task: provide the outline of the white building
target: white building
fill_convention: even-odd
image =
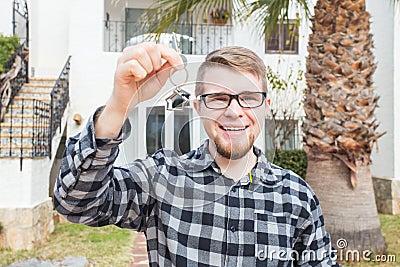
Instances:
[[[114,70],[122,49],[130,39],[141,32],[135,25],[139,13],[150,5],[151,1],[127,0],[114,1],[102,0],[57,0],[28,0],[30,29],[30,76],[46,78],[57,78],[68,56],[71,55],[70,83],[70,102],[62,129],[68,137],[78,132],[95,109],[106,102],[112,91]],[[379,140],[379,152],[373,155],[373,172],[374,176],[383,178],[384,186],[397,184],[400,179],[400,137],[398,133],[400,120],[394,99],[400,100],[398,91],[399,77],[395,75],[400,69],[399,55],[396,48],[400,48],[399,32],[400,20],[399,13],[395,13],[390,0],[380,2],[368,0],[368,9],[373,17],[372,31],[375,39],[378,68],[375,75],[375,83],[380,99],[380,107],[377,113],[381,126],[381,131],[387,131],[386,135]],[[273,53],[274,45],[281,48],[285,41],[277,39],[266,47],[265,40],[253,33],[251,25],[239,26],[230,22],[226,25],[216,25],[208,18],[200,25],[193,23],[191,27],[181,28],[181,33],[192,37],[182,41],[182,48],[190,62],[196,62],[203,59],[206,53],[221,46],[230,45],[238,45],[250,48],[263,57],[267,65],[283,73],[287,72],[290,65],[304,67],[307,48],[308,26],[303,23],[299,30],[298,49],[288,48],[287,54]],[[131,136],[124,144],[119,162],[124,163],[152,151],[161,138],[166,146],[173,147],[180,141],[173,138],[177,124],[193,119],[193,123],[185,130],[187,135],[181,141],[186,149],[196,148],[205,135],[195,115],[190,109],[180,112],[172,112],[164,109],[165,101],[156,102],[161,106],[153,109],[155,101],[149,101],[140,105],[130,116],[133,130]],[[24,167],[21,173],[18,167],[19,162],[14,160],[1,159],[1,173],[8,173],[0,177],[0,222],[6,217],[19,212],[24,209],[33,209],[49,203],[49,189],[54,181],[55,171],[60,156],[55,153],[51,159],[40,159],[40,165],[34,160],[24,160]],[[12,0],[0,1],[0,33],[12,34]],[[395,208],[392,199],[397,198],[396,203],[400,203],[400,191],[391,198],[392,209],[386,211],[400,213],[400,207]],[[158,129],[165,119],[165,137],[156,131],[152,134],[150,130]],[[258,146],[266,148],[265,133],[257,141]],[[80,126],[72,117],[77,113],[84,119]],[[8,245],[18,248],[29,247],[22,244],[12,244]],[[59,133],[57,141],[62,137]],[[33,238],[31,242],[40,240]],[[165,88],[170,90],[172,86]]]

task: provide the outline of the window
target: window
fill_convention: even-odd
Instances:
[[[162,141],[163,137],[162,136],[165,119],[165,108],[162,106],[158,106],[160,107],[147,108],[147,112],[146,133],[146,142],[147,154],[151,154],[158,150],[158,149],[162,148]]]
[[[298,54],[298,41],[299,37],[298,26],[295,21],[290,20],[289,23],[280,24],[270,35],[265,37],[265,53],[270,54],[277,53],[294,54]]]
[[[145,9],[137,8],[126,8],[125,11],[125,41],[127,41],[131,38],[133,37],[144,33],[144,29],[142,29],[141,15],[144,13]]]
[[[174,150],[180,155],[184,154],[190,151],[190,129],[189,125],[190,119],[190,115],[189,113],[190,109],[182,109],[184,110],[174,111]]]

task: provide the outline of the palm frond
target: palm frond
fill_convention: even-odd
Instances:
[[[178,25],[187,23],[181,19],[190,17],[190,23],[195,23],[199,24],[202,18],[207,18],[213,8],[223,8],[230,11],[233,16],[235,7],[245,5],[245,0],[178,0],[161,0],[156,2],[148,9],[145,12],[142,16],[143,22],[143,29],[149,33],[156,33],[157,36],[164,32],[178,31]],[[198,21],[191,21],[196,17]]]
[[[246,21],[250,19],[254,20],[256,30],[260,36],[271,34],[278,26],[278,24],[283,24],[289,20],[289,12],[292,7],[299,11],[296,19],[300,20],[305,19],[307,20],[311,18],[311,14],[310,9],[313,5],[312,1],[306,0],[261,0],[259,1],[255,1],[243,6],[240,12],[241,16],[240,21]]]
[[[244,23],[250,19],[254,20],[255,30],[259,35],[269,34],[277,27],[278,23],[283,23],[289,20],[289,11],[291,7],[296,8],[299,12],[298,20],[305,18],[308,19],[311,17],[310,9],[313,5],[312,0],[259,0],[249,3],[245,0],[161,0],[156,2],[142,15],[143,23],[143,29],[149,33],[156,33],[157,36],[164,32],[178,31],[179,24],[191,23],[195,23],[199,24],[202,18],[207,18],[213,8],[223,8],[230,11],[233,19],[240,23]],[[191,22],[183,21],[184,18],[189,18]],[[192,20],[197,17],[197,21]]]

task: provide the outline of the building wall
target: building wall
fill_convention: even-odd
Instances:
[[[43,159],[25,159],[23,162],[23,171],[20,171],[20,163],[19,159],[1,159],[1,165],[0,169],[2,174],[0,181],[0,208],[13,208],[32,207],[45,201],[48,197],[49,179],[50,161],[47,157]]]
[[[388,132],[378,140],[378,151],[375,147],[372,154],[373,165],[372,166],[372,175],[378,177],[400,177],[400,173],[394,169],[400,165],[398,157],[399,155],[399,136],[398,131],[395,131],[395,125],[398,124],[399,118],[395,111],[396,105],[395,106],[396,96],[395,83],[395,79],[399,79],[396,74],[396,65],[398,71],[399,62],[398,59],[396,64],[394,55],[399,48],[398,34],[395,34],[395,27],[398,27],[398,23],[395,24],[395,14],[393,1],[381,1],[367,0],[367,9],[371,14],[371,33],[373,34],[375,47],[374,54],[376,58],[377,66],[374,76],[374,85],[377,93],[380,97],[379,102],[379,106],[376,110],[376,117],[380,123],[379,132]]]
[[[393,89],[394,95],[393,99],[395,101],[393,106],[394,108],[393,112],[394,116],[394,127],[393,132],[395,133],[394,136],[394,177],[400,179],[400,106],[397,104],[400,100],[400,75],[398,75],[400,72],[400,4],[397,0],[395,8],[394,37],[394,49],[393,53],[394,63],[394,73],[396,74],[394,80],[394,85]],[[400,198],[400,194],[399,192],[398,198]]]
[[[0,2],[0,11],[1,9],[0,18],[0,34],[7,35],[7,36],[12,35],[12,20],[13,0],[3,0],[1,1]]]
[[[55,1],[49,0],[28,0],[30,15],[30,66],[31,76],[57,78],[67,59],[69,52],[69,37],[68,33],[69,25],[68,23],[70,14],[70,1],[66,0],[59,0]]]

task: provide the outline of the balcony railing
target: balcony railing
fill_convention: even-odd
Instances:
[[[180,35],[180,46],[183,54],[204,55],[216,49],[232,44],[232,25],[200,24],[187,24],[183,25],[178,25],[174,31]],[[147,36],[141,24],[135,22],[115,21],[104,21],[104,50],[108,52],[120,52],[127,46],[141,41],[145,41]]]

